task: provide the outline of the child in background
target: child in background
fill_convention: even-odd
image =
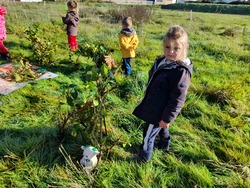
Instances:
[[[71,51],[74,51],[78,49],[78,45],[76,37],[77,37],[78,27],[79,21],[78,8],[78,4],[76,0],[69,0],[67,3],[68,11],[65,17],[62,17],[62,20],[64,24],[67,24],[66,31],[67,31],[68,39],[68,43]]]
[[[188,36],[185,30],[180,25],[175,25],[170,27],[163,40],[164,56],[157,58],[149,72],[149,79],[144,97],[139,105],[134,109],[133,114],[137,117],[145,121],[146,125],[143,132],[143,140],[139,152],[138,161],[148,161],[151,157],[153,150],[156,136],[159,135],[159,141],[157,145],[158,149],[162,149],[163,151],[168,152],[170,144],[170,140],[169,127],[173,122],[181,110],[184,104],[189,86],[193,68],[192,62],[187,58],[188,44]]]
[[[122,53],[122,61],[123,59],[122,66],[122,70],[124,71],[124,75],[126,76],[130,75],[132,70],[131,63],[133,57],[135,57],[135,49],[137,48],[139,41],[136,32],[132,27],[132,18],[130,17],[125,17],[122,21],[122,30],[120,31],[119,38],[119,42],[121,47]]]
[[[10,59],[9,51],[8,50],[5,46],[3,42],[7,37],[6,34],[5,17],[3,17],[7,14],[7,10],[4,8],[6,7],[0,6],[0,52],[1,58],[2,60],[6,60]]]

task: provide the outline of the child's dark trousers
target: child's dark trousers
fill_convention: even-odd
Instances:
[[[166,152],[168,152],[170,144],[170,137],[169,130],[166,128],[161,128],[160,129],[159,124],[155,125],[151,124],[147,124],[144,128],[143,133],[143,141],[141,146],[140,147],[139,156],[139,160],[143,161],[147,161],[150,160],[155,144],[155,140],[157,135],[159,135],[159,142],[158,142],[156,147],[159,149],[161,149]]]

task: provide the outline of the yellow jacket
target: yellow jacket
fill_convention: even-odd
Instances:
[[[136,33],[134,29],[130,28],[124,28],[126,29],[122,29],[119,35],[119,42],[121,47],[122,53],[122,58],[128,58],[135,57],[135,49],[137,48],[139,41]]]

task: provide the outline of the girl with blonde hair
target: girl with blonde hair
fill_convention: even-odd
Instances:
[[[185,30],[180,25],[172,25],[163,38],[163,56],[157,58],[149,72],[149,79],[144,97],[138,106],[134,109],[133,114],[146,122],[143,133],[143,140],[139,152],[139,161],[148,161],[151,157],[155,143],[156,136],[159,135],[159,140],[157,144],[157,148],[167,152],[169,151],[170,141],[169,127],[174,121],[180,112],[184,104],[189,86],[193,68],[193,65],[191,61],[187,56],[188,46],[188,36]]]

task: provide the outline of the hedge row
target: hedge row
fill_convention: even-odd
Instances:
[[[181,10],[187,11],[202,12],[217,13],[230,14],[249,15],[250,15],[250,5],[238,5],[222,4],[218,4],[192,3],[174,3],[176,4],[162,5],[161,7],[162,9]]]

